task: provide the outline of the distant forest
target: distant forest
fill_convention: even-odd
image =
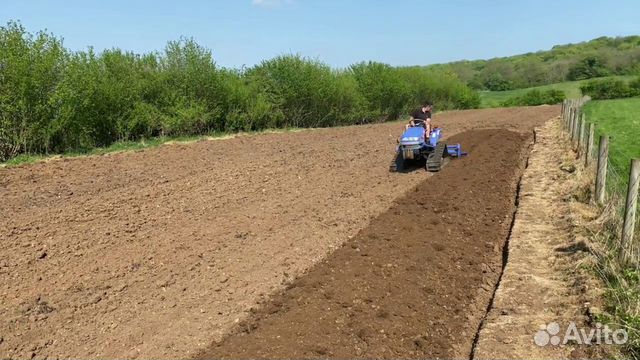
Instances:
[[[574,44],[558,45],[547,51],[541,51],[508,57],[496,58],[488,60],[460,61],[444,64],[429,65],[425,68],[449,70],[457,74],[459,78],[474,89],[498,91],[517,89],[568,81],[580,80],[613,75],[631,75],[640,74],[640,36],[629,36],[625,37],[601,37],[590,41]]]

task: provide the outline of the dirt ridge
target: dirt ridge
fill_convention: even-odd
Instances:
[[[525,162],[522,174],[519,177],[516,187],[515,202],[514,200],[515,209],[512,215],[511,224],[508,233],[502,252],[502,266],[490,300],[484,315],[478,326],[477,331],[474,337],[469,357],[469,359],[475,359],[477,348],[479,342],[482,329],[490,313],[492,312],[496,298],[497,292],[500,286],[504,272],[509,260],[509,252],[510,242],[518,213],[518,210],[520,206],[520,197],[522,188],[523,174],[529,168],[530,158],[530,152],[537,142],[537,135],[535,127],[532,133],[532,140],[529,144],[525,153]]]
[[[537,140],[531,153],[529,165],[523,176],[518,211],[511,234],[509,259],[496,294],[494,303],[480,332],[479,340],[473,355],[474,359],[508,358],[513,359],[540,358],[590,358],[589,350],[570,344],[564,346],[538,345],[534,342],[534,336],[550,323],[555,322],[563,329],[572,321],[580,326],[586,326],[587,320],[583,312],[583,302],[578,291],[574,287],[575,278],[571,275],[582,254],[577,251],[566,251],[579,247],[579,243],[572,234],[571,216],[566,191],[570,187],[571,175],[561,170],[564,160],[570,163],[576,159],[568,160],[574,154],[567,146],[561,134],[559,119],[551,120],[536,130]]]

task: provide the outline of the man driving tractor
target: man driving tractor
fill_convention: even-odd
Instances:
[[[422,107],[413,112],[410,117],[409,123],[405,126],[405,130],[411,127],[417,126],[421,126],[425,128],[425,139],[429,138],[432,128],[431,124],[431,120],[433,104],[429,100],[422,105]]]

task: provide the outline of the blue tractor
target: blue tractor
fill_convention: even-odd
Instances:
[[[411,161],[416,162],[424,161],[426,170],[430,172],[436,172],[441,169],[447,157],[461,157],[467,154],[461,150],[461,144],[447,145],[441,140],[442,134],[440,128],[434,128],[431,132],[428,141],[425,137],[425,128],[422,126],[414,126],[407,129],[402,136],[397,147],[397,152],[396,157],[391,166],[391,171],[403,171],[407,162]]]

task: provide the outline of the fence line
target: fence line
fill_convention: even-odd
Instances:
[[[623,174],[609,161],[611,156],[610,139],[606,134],[600,135],[596,146],[596,125],[589,122],[581,108],[590,98],[584,97],[579,99],[570,99],[563,101],[561,114],[563,127],[567,134],[573,148],[577,153],[586,172],[593,168],[596,174],[594,185],[594,200],[599,206],[604,206],[607,200],[612,201],[616,199],[625,199],[623,216],[615,220],[620,222],[618,249],[617,258],[621,264],[632,264],[640,267],[640,258],[634,250],[637,246],[634,240],[638,241],[640,226],[636,226],[640,219],[638,215],[638,193],[640,186],[640,161],[616,149],[613,153],[619,155],[623,155],[622,158],[630,158],[631,168],[628,175]],[[623,179],[628,179],[626,193],[621,187]]]

